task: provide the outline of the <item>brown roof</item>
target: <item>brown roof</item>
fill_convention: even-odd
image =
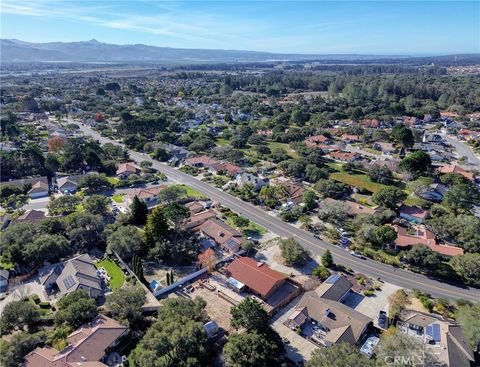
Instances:
[[[414,206],[410,206],[403,204],[400,209],[400,214],[404,214],[420,219],[424,219],[428,216],[428,212],[425,210],[419,207]]]
[[[231,277],[232,277],[241,282],[254,291],[263,296],[268,295],[275,287],[278,283],[286,280],[287,276],[272,269],[262,262],[259,262],[254,259],[247,257],[241,257],[234,260],[226,269],[226,274]]]
[[[357,135],[343,134],[341,137],[342,140],[355,141],[359,141],[360,139],[361,138]]]
[[[344,204],[346,205],[349,216],[350,215],[366,214],[371,215],[375,214],[377,211],[377,209],[362,205],[358,203],[351,201],[345,201]]]
[[[45,219],[45,212],[38,210],[33,210],[35,209],[31,210],[28,210],[20,216],[15,219],[15,222],[35,222],[40,220]]]
[[[129,163],[123,163],[119,164],[116,173],[117,175],[129,172],[130,173],[136,173],[137,169],[136,165],[132,162],[127,162]]]
[[[197,201],[193,201],[186,204],[185,205],[190,211],[191,215],[194,214],[196,214],[204,210],[204,205]]]
[[[330,141],[330,139],[323,135],[317,135],[306,138],[304,141],[304,144],[311,148],[315,148]]]
[[[137,189],[130,193],[129,192],[129,197],[133,199],[136,195],[139,199],[144,199],[156,196],[163,190],[169,186],[167,185],[160,185],[152,187],[143,189]]]
[[[214,168],[217,172],[220,171],[224,171],[227,175],[232,176],[234,176],[239,173],[243,172],[243,169],[240,167],[228,162],[224,162],[226,163],[221,163],[210,165],[213,170]]]
[[[326,331],[325,340],[332,343],[345,342],[352,344],[357,343],[372,320],[368,317],[341,303],[333,300],[321,298],[315,291],[304,293],[298,304],[297,308],[307,307],[309,317],[318,322]]]
[[[78,365],[81,361],[82,366],[96,367],[105,365],[99,361],[105,354],[105,350],[124,334],[128,328],[114,320],[103,315],[98,315],[89,323],[83,325],[67,337],[68,346],[60,352],[54,348],[47,347],[43,348],[37,348],[26,356],[24,364],[25,367],[69,367]]]
[[[216,218],[216,214],[215,211],[211,210],[208,210],[193,214],[191,214],[187,221],[187,227],[191,228],[199,225],[205,222],[210,219]]]
[[[211,218],[204,222],[198,229],[205,235],[211,238],[218,244],[222,246],[227,242],[235,237],[239,237],[239,243],[243,242],[242,234],[219,219],[215,218]]]
[[[346,277],[337,274],[333,274],[327,279],[318,287],[315,290],[316,294],[321,298],[325,299],[329,299],[335,301],[339,301],[345,293],[349,291],[353,285]]]
[[[437,244],[434,234],[426,228],[424,229],[417,228],[415,234],[409,234],[406,229],[395,224],[393,227],[397,233],[397,237],[395,240],[395,245],[401,247],[408,247],[420,244],[424,244],[431,249],[436,252],[443,255],[448,256],[462,255],[464,252],[462,248],[454,246],[446,245],[441,245]]]
[[[219,163],[218,161],[212,158],[205,155],[201,155],[203,156],[200,156],[188,158],[185,161],[186,164],[191,165],[198,165],[200,164],[204,166],[208,166]]]
[[[333,159],[345,161],[350,161],[362,156],[358,153],[354,152],[332,152],[328,155]]]
[[[472,181],[475,179],[475,175],[471,172],[466,170],[461,167],[454,164],[455,165],[451,165],[443,166],[439,168],[439,172],[444,174],[449,173],[457,173],[462,175],[468,179]]]
[[[303,186],[295,184],[291,182],[283,182],[279,184],[285,189],[291,200],[295,202],[296,200],[300,202],[303,200],[303,197],[305,190]]]

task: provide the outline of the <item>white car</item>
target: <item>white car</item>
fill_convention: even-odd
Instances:
[[[365,258],[362,254],[357,251],[353,251],[349,253],[351,254],[351,255],[358,258],[362,259],[366,259]]]

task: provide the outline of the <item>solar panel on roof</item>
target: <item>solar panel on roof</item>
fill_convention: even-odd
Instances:
[[[426,334],[433,340],[436,342],[440,342],[441,338],[440,331],[440,325],[436,323],[426,327]]]
[[[75,283],[75,281],[71,275],[68,276],[63,280],[64,284],[67,289],[71,288]]]
[[[341,276],[337,274],[333,274],[335,275],[332,275],[328,278],[327,279],[325,282],[329,284],[333,284],[337,282],[340,278]]]

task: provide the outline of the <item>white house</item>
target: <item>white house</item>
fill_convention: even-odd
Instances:
[[[269,184],[268,179],[263,179],[253,174],[245,172],[236,175],[235,181],[236,183],[239,187],[243,187],[243,185],[249,184],[253,185],[254,191],[258,191],[264,186],[268,186]]]

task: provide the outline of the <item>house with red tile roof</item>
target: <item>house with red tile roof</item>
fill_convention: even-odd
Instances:
[[[379,121],[376,119],[366,119],[362,120],[362,125],[366,128],[378,128],[379,126]]]
[[[322,145],[327,145],[332,143],[331,139],[323,135],[314,135],[316,136],[311,136],[307,138],[304,140],[304,144],[308,147],[313,148],[318,148]]]
[[[287,281],[288,277],[283,274],[272,269],[264,263],[248,257],[241,257],[236,259],[226,268],[225,273],[228,276],[233,278],[247,286],[251,292],[266,301],[271,296]]]
[[[447,256],[451,256],[462,255],[464,252],[462,248],[454,246],[448,245],[440,245],[436,242],[435,235],[430,231],[424,227],[414,227],[414,234],[408,233],[407,229],[406,229],[395,224],[393,227],[397,233],[397,237],[394,243],[395,247],[400,248],[407,248],[421,244],[422,244],[428,247],[432,250],[442,255]]]
[[[273,132],[270,128],[269,130],[258,130],[257,129],[256,134],[267,138],[271,138],[273,136]]]
[[[130,200],[131,202],[136,195],[140,200],[144,201],[147,205],[156,204],[158,201],[158,194],[166,188],[169,186],[167,185],[159,185],[154,187],[138,189],[134,190],[128,194]]]
[[[216,212],[212,210],[205,210],[200,212],[194,213],[191,212],[190,216],[187,221],[185,225],[186,230],[187,229],[192,229],[194,230],[199,226],[206,222],[207,220],[216,218]]]
[[[238,174],[239,174],[245,171],[240,167],[231,163],[227,162],[225,162],[216,164],[210,166],[210,172],[211,172],[215,174],[224,174],[230,177],[234,177]]]
[[[104,362],[109,351],[118,344],[119,340],[128,334],[128,327],[104,315],[97,315],[91,322],[84,324],[67,337],[67,347],[60,351],[52,347],[48,347],[37,348],[27,355],[22,367],[75,367],[80,366],[103,367],[107,366]]]
[[[124,179],[131,175],[132,174],[137,173],[137,167],[134,162],[130,162],[126,163],[122,163],[118,165],[117,169],[116,174],[118,178]]]
[[[338,161],[345,162],[352,162],[357,161],[362,159],[362,155],[356,152],[330,152],[329,155],[330,158]]]
[[[400,208],[399,212],[399,216],[402,218],[406,219],[411,222],[418,224],[423,222],[428,216],[428,211],[425,210],[419,207],[414,206],[410,206],[403,204]]]
[[[341,136],[341,140],[345,142],[345,143],[356,142],[360,141],[360,137],[357,135],[344,134]]]
[[[475,176],[473,172],[468,171],[457,165],[453,164],[454,165],[449,165],[440,167],[438,170],[439,172],[444,174],[451,173],[456,173],[460,174],[465,177],[471,181],[475,181]]]
[[[205,167],[209,167],[215,164],[219,164],[220,162],[212,158],[205,155],[201,155],[203,156],[198,156],[185,159],[185,164],[192,167],[202,168]]]

